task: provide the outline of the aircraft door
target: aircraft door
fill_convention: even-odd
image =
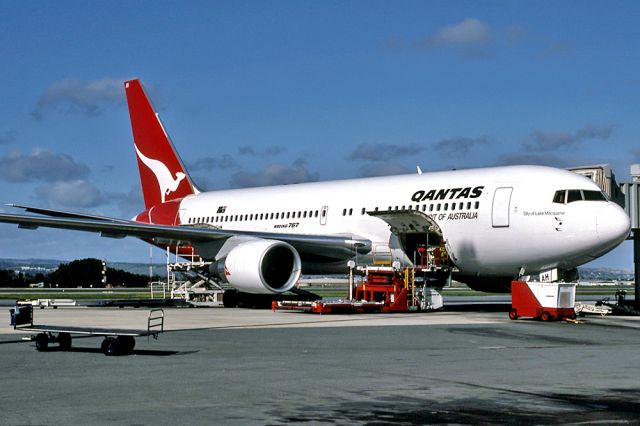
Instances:
[[[493,199],[492,214],[492,227],[509,227],[510,202],[513,188],[511,187],[501,187],[496,189]]]
[[[186,223],[186,209],[179,209],[178,213],[178,217],[177,217],[175,222],[174,225],[178,225]]]
[[[328,210],[328,206],[323,206],[321,210],[320,217],[320,224],[322,225],[326,225],[327,221]]]

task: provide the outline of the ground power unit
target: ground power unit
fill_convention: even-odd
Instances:
[[[550,321],[556,319],[571,318],[575,318],[575,303],[576,283],[551,283],[516,281],[512,281],[511,287],[512,297],[512,307],[509,313],[509,318],[514,320],[520,317],[531,317],[545,321]]]

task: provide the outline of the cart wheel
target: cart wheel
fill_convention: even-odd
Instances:
[[[115,339],[111,337],[106,337],[103,341],[101,345],[101,349],[104,354],[108,356],[116,355],[116,351],[117,347]]]
[[[57,338],[59,345],[60,349],[64,350],[68,350],[71,348],[72,344],[72,339],[70,334],[68,333],[59,333]]]
[[[118,350],[119,354],[131,354],[135,346],[135,338],[131,336],[119,336],[115,339],[115,343]]]
[[[49,338],[46,333],[40,333],[36,335],[35,341],[36,349],[39,351],[46,351],[48,347],[49,339]]]
[[[517,311],[516,309],[511,309],[508,314],[510,319],[512,320],[516,320],[518,318]]]
[[[541,320],[544,321],[549,321],[551,320],[551,316],[549,312],[545,311],[543,311],[540,317]]]

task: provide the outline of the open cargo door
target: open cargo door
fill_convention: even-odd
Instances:
[[[415,266],[426,267],[439,267],[453,264],[441,228],[429,215],[416,210],[395,210],[391,211],[373,211],[367,212],[370,216],[377,217],[388,223],[392,233],[399,237],[403,250]]]

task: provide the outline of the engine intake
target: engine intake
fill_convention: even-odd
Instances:
[[[223,281],[228,283],[238,290],[244,292],[258,294],[284,293],[294,287],[301,274],[301,262],[299,254],[290,244],[281,241],[273,240],[258,239],[242,243],[232,249],[225,258],[212,265],[211,272]]]

